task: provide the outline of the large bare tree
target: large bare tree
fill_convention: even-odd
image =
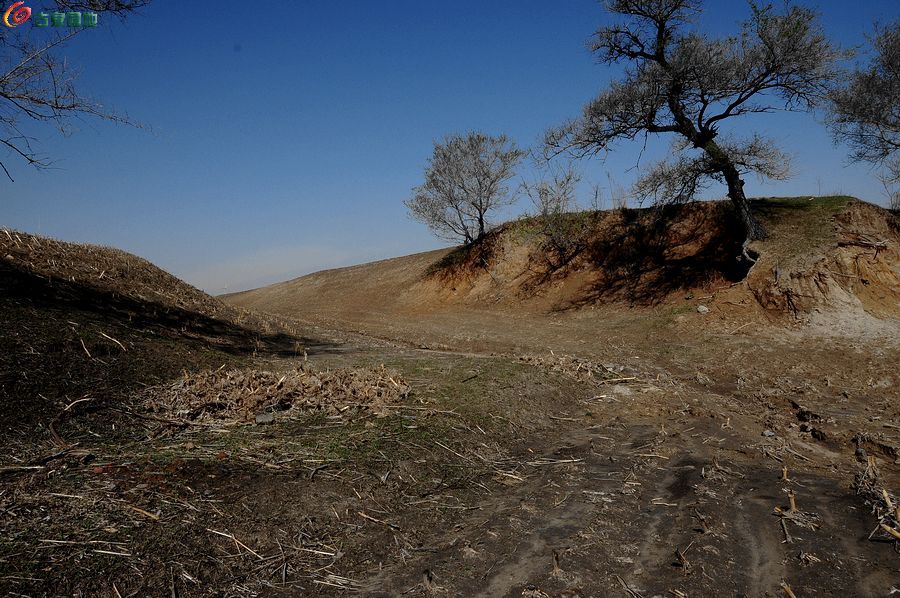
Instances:
[[[102,105],[80,92],[75,85],[75,73],[62,52],[64,45],[83,30],[77,29],[35,29],[27,23],[13,29],[1,26],[0,39],[0,151],[0,167],[9,179],[14,180],[7,165],[10,158],[19,159],[32,166],[42,168],[49,165],[49,160],[37,151],[34,137],[25,131],[24,123],[35,123],[52,125],[65,132],[72,118],[85,115],[126,123],[127,119],[105,110]],[[151,0],[90,0],[76,1],[58,0],[52,4],[59,11],[91,11],[103,16],[122,18],[148,4]]]
[[[515,175],[515,169],[525,154],[504,135],[493,137],[480,132],[471,132],[465,135],[454,135],[434,144],[433,154],[425,168],[425,183],[413,189],[413,196],[405,202],[413,217],[429,226],[436,235],[449,240],[462,240],[466,245],[481,240],[488,229],[490,213],[513,202],[515,198],[505,184]]]
[[[836,140],[848,143],[851,149],[850,158],[855,161],[867,162],[885,167],[884,182],[889,191],[900,184],[900,19],[878,31],[873,40],[874,55],[869,66],[852,74],[847,85],[833,91],[828,122]],[[900,209],[900,195],[894,188],[891,197],[893,207]]]
[[[625,74],[586,106],[581,117],[547,133],[546,150],[551,154],[567,150],[580,157],[604,152],[615,142],[655,134],[674,134],[678,140],[673,149],[677,158],[652,166],[634,190],[639,196],[665,202],[687,201],[712,180],[724,183],[743,224],[747,241],[765,237],[766,231],[753,214],[744,190],[744,177],[749,173],[775,178],[787,177],[787,159],[770,141],[757,134],[745,140],[723,134],[721,127],[732,118],[778,110],[809,110],[827,93],[841,52],[825,37],[814,11],[787,3],[781,12],[768,5],[750,4],[751,14],[738,35],[714,39],[689,27],[702,8],[701,0],[609,0],[606,8],[622,22],[598,29],[591,46],[604,64],[625,63]]]

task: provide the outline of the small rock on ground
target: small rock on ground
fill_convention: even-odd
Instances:
[[[273,424],[275,419],[273,413],[263,413],[258,413],[255,417],[255,422],[260,425],[264,425]]]

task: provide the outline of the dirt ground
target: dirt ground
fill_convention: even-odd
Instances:
[[[0,590],[9,595],[192,596],[316,595],[423,596],[889,596],[900,589],[900,542],[895,538],[900,470],[900,320],[854,311],[855,324],[823,311],[804,322],[770,321],[728,285],[708,296],[697,290],[652,306],[617,303],[549,313],[459,305],[391,313],[354,307],[295,309],[279,334],[221,318],[221,310],[199,319],[167,308],[152,317],[146,306],[120,296],[115,304],[87,289],[30,276],[16,266],[3,281],[0,328],[17,332],[1,336]]]
[[[343,352],[308,357],[321,368],[388,366],[411,385],[410,397],[383,416],[276,418],[276,424],[187,429],[148,420],[128,430],[135,442],[86,439],[92,459],[75,458],[3,481],[4,523],[23,535],[5,536],[4,587],[14,593],[230,595],[305,594],[544,596],[784,595],[783,582],[797,595],[884,596],[900,582],[900,552],[884,533],[867,538],[879,522],[852,482],[863,469],[858,448],[876,457],[882,485],[896,492],[899,418],[896,390],[897,344],[871,351],[848,342],[801,340],[780,346],[739,338],[730,343],[685,342],[670,360],[643,362],[620,326],[617,346],[595,357],[601,375],[585,377],[586,362],[557,359],[546,351],[528,361],[511,354],[449,353],[357,343]],[[775,512],[789,509],[791,491],[801,516],[796,522]],[[290,368],[292,359],[268,358],[268,369]],[[96,434],[102,424],[95,420],[84,428]],[[8,518],[27,519],[24,531]]]
[[[897,448],[900,444],[900,401],[897,392],[900,337],[896,323],[884,322],[877,336],[842,337],[807,328],[796,330],[720,330],[695,312],[596,309],[593,313],[539,319],[477,312],[428,317],[387,325],[363,320],[345,324],[346,328],[405,340],[412,345],[441,347],[406,351],[400,363],[442,362],[467,354],[474,386],[497,384],[495,370],[507,367],[520,355],[538,355],[552,363],[556,356],[572,355],[621,373],[617,382],[581,380],[559,395],[558,381],[543,374],[565,378],[572,366],[556,371],[545,364],[506,391],[512,396],[556,395],[542,405],[520,404],[510,412],[532,420],[489,435],[500,434],[506,462],[501,491],[492,489],[421,541],[428,549],[387,565],[377,576],[363,575],[373,595],[395,595],[408,591],[454,595],[644,595],[785,595],[784,582],[798,595],[887,596],[900,582],[900,553],[888,538],[868,537],[878,523],[871,508],[852,486],[871,454],[876,458],[883,485],[895,493],[898,486]],[[784,522],[775,509],[789,507],[789,491],[808,520]],[[456,409],[454,396],[445,396],[439,405]],[[469,443],[456,451],[479,450]],[[495,399],[485,394],[488,410]],[[397,512],[397,522],[410,517]]]

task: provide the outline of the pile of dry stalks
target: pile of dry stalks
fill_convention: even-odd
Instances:
[[[858,495],[863,496],[867,503],[871,505],[873,513],[878,520],[878,524],[869,535],[870,540],[882,540],[893,541],[895,546],[900,548],[900,503],[879,483],[879,475],[874,456],[868,455],[866,469],[855,476],[854,487]]]
[[[267,414],[276,414],[279,419],[302,414],[323,413],[328,415],[351,414],[366,411],[380,416],[385,415],[388,406],[401,400],[409,393],[409,387],[398,375],[383,368],[352,368],[318,371],[306,364],[293,370],[282,373],[252,369],[205,371],[193,374],[188,374],[174,383],[146,389],[143,404],[146,411],[176,423],[194,424],[201,423],[229,424],[250,423]]]
[[[548,356],[524,355],[518,357],[519,361],[533,366],[545,368],[555,372],[580,381],[593,381],[599,383],[628,382],[636,380],[635,377],[625,376],[611,368],[588,360],[569,355],[560,355],[552,354]]]

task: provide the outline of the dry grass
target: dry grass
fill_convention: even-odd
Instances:
[[[592,382],[602,384],[608,383],[629,382],[635,381],[638,377],[622,374],[622,366],[608,365],[601,365],[590,360],[570,355],[560,355],[552,354],[547,356],[535,355],[523,355],[518,358],[520,362],[552,371],[581,382]]]
[[[826,249],[836,243],[836,232],[833,218],[846,209],[847,205],[854,198],[847,196],[831,196],[814,198],[765,198],[754,201],[754,210],[760,215],[769,233],[767,240],[757,242],[758,250],[776,262],[785,270],[807,267],[822,255]]]
[[[872,513],[877,520],[877,524],[869,535],[869,539],[890,542],[900,551],[900,502],[884,486],[880,476],[875,457],[870,455],[867,459],[865,469],[856,475],[853,485],[857,494],[863,497],[867,504],[871,507]]]
[[[257,416],[276,413],[279,420],[317,412],[332,415],[364,411],[385,415],[389,406],[405,399],[410,389],[398,373],[386,369],[352,368],[319,371],[305,364],[282,374],[258,369],[208,370],[185,375],[174,383],[148,388],[143,394],[143,406],[148,412],[181,425],[198,424],[234,425],[253,422]]]
[[[144,259],[118,249],[96,245],[69,243],[3,228],[0,232],[0,256],[9,264],[45,278],[67,281],[149,302],[156,302],[214,317],[231,316],[235,313],[219,301],[166,272]]]

